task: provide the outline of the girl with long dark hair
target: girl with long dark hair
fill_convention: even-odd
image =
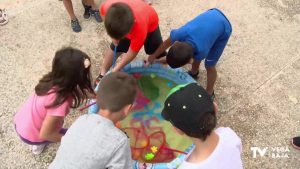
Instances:
[[[66,115],[70,112],[70,108],[78,108],[87,98],[89,93],[95,94],[92,85],[92,80],[90,72],[90,64],[91,64],[89,56],[80,50],[69,47],[57,50],[52,65],[52,70],[41,78],[39,82],[35,87],[35,91],[20,108],[14,117],[14,122],[17,134],[19,135],[22,141],[32,146],[32,152],[35,154],[40,154],[46,145],[52,142],[59,142],[67,130],[62,128],[63,122]]]

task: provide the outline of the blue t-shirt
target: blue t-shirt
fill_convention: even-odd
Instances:
[[[210,50],[215,43],[218,39],[220,37],[225,33],[226,24],[229,22],[225,17],[219,10],[215,9],[211,9],[199,15],[195,18],[180,28],[172,30],[170,34],[170,37],[173,43],[176,41],[184,42],[188,43],[192,45],[194,49],[194,59],[198,61],[202,60],[208,56]]]

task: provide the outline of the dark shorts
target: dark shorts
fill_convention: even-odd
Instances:
[[[162,39],[161,33],[159,27],[159,26],[152,32],[148,33],[145,41],[144,44],[145,53],[149,55],[153,54],[156,50],[162,43],[163,42]],[[125,39],[120,40],[120,41],[117,47],[117,52],[126,53],[128,50],[130,46],[130,39],[125,38]],[[115,45],[112,43],[111,43],[110,47],[114,52]],[[166,55],[166,52],[165,52],[161,54],[160,57],[162,57]]]

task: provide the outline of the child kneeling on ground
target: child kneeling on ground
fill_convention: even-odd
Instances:
[[[73,123],[66,134],[63,138],[61,144],[54,160],[49,168],[52,169],[68,168],[73,169],[93,169],[97,168],[102,169],[108,168],[109,169],[128,169],[132,168],[131,152],[129,139],[124,132],[117,128],[116,128],[114,124],[123,119],[129,114],[136,95],[136,82],[133,77],[123,72],[117,72],[115,73],[111,73],[107,75],[101,80],[97,94],[97,104],[99,105],[100,109],[97,114],[87,114],[80,117]]]
[[[195,83],[192,83],[185,86],[183,84],[172,89],[171,93],[166,100],[164,106],[162,113],[163,118],[171,123],[179,133],[185,134],[191,138],[195,145],[195,148],[189,152],[185,160],[178,169],[242,169],[241,152],[242,147],[241,140],[232,129],[223,127],[215,129],[217,120],[216,115],[217,108],[206,91],[200,86]]]

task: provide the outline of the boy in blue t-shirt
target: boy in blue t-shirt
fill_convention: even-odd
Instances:
[[[171,68],[177,68],[186,65],[184,64],[192,63],[192,69],[188,72],[193,78],[197,79],[199,72],[199,68],[201,61],[205,59],[205,65],[207,72],[207,86],[206,91],[214,98],[214,86],[217,76],[216,65],[228,41],[232,31],[231,25],[229,21],[226,17],[220,10],[216,9],[211,9],[199,15],[195,18],[180,28],[172,30],[168,39],[164,41],[154,54],[148,57],[148,60],[151,64],[162,53],[171,46],[166,57],[166,61]]]

